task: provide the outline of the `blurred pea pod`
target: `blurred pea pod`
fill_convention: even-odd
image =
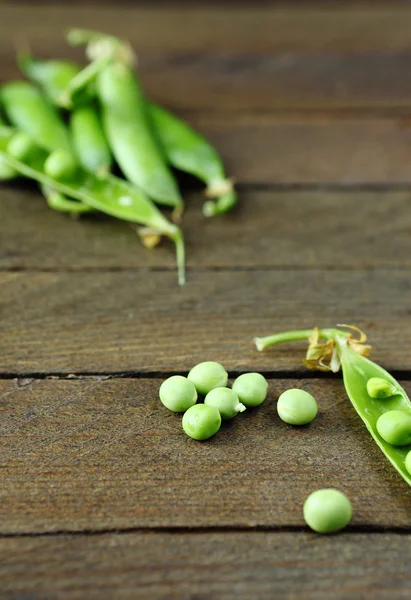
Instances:
[[[81,72],[68,86],[67,92],[69,96],[95,77],[97,94],[101,105],[103,126],[108,141],[115,158],[126,178],[137,185],[151,198],[158,203],[173,207],[181,212],[183,204],[176,182],[167,165],[163,150],[153,131],[149,113],[139,80],[133,69],[134,55],[127,44],[111,36],[106,36],[97,32],[82,30],[74,30],[69,33],[68,40],[75,45],[86,44],[88,57],[93,61],[87,68],[87,72],[81,79]]]
[[[66,182],[54,179],[45,174],[45,165],[49,156],[47,152],[40,152],[26,162],[19,161],[7,152],[8,145],[13,135],[13,130],[9,128],[0,128],[0,161],[3,161],[20,174],[36,181],[47,190],[51,190],[87,205],[91,208],[95,209],[117,218],[142,225],[149,229],[151,238],[154,234],[168,236],[175,244],[176,248],[178,275],[178,280],[182,286],[185,282],[185,269],[184,242],[181,230],[174,224],[169,222],[150,200],[137,188],[125,181],[111,175],[100,178],[78,167],[75,176]]]
[[[41,147],[49,151],[63,149],[72,152],[69,136],[63,121],[57,111],[52,105],[33,84],[25,81],[15,81],[3,85],[0,90],[0,97],[7,117],[13,126],[29,135]]]
[[[154,128],[169,163],[174,167],[197,177],[207,184],[206,194],[211,199],[204,204],[203,210],[204,216],[212,216],[227,212],[235,205],[237,200],[232,181],[226,178],[223,164],[219,155],[206,139],[194,130],[186,123],[157,104],[149,103],[149,110]]]
[[[97,107],[90,105],[86,105],[73,110],[70,117],[70,130],[73,143],[77,158],[80,164],[84,169],[93,173],[97,172],[101,174],[109,173],[112,165],[112,156],[102,128],[98,113]]]
[[[72,61],[66,60],[44,60],[38,59],[26,52],[19,54],[17,58],[20,69],[24,75],[33,82],[39,85],[49,100],[54,104],[58,106],[62,106],[61,98],[64,91],[70,83],[82,70],[82,66]],[[82,104],[90,101],[93,95],[92,86],[81,88],[77,93],[73,95],[72,101],[74,105]]]
[[[6,181],[14,178],[17,174],[15,170],[0,156],[0,181]],[[3,131],[3,134],[6,135],[6,132],[10,130],[6,125],[0,113],[0,131]]]
[[[82,167],[91,172],[98,171],[102,173],[110,171],[112,161],[112,156],[103,132],[96,106],[91,102],[94,94],[93,81],[87,86],[81,87],[74,95],[74,107],[70,116],[70,131],[73,145],[76,156]],[[26,53],[18,56],[18,62],[23,73],[40,86],[43,92],[52,103],[58,106],[62,104],[61,99],[70,84],[83,70],[81,66],[71,61],[65,60],[40,60]]]
[[[182,201],[174,178],[167,166],[161,150],[152,132],[145,102],[138,79],[130,67],[121,63],[112,63],[102,70],[97,79],[97,92],[102,108],[102,116],[104,128],[115,158],[124,174],[129,180],[137,185],[155,201],[173,207],[182,207]]]

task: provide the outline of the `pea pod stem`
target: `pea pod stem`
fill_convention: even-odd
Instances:
[[[73,216],[92,212],[95,210],[87,205],[76,200],[72,200],[66,197],[62,194],[54,189],[42,184],[41,189],[49,207],[59,212],[67,213]]]
[[[61,107],[60,98],[64,90],[69,86],[72,81],[82,70],[81,66],[71,61],[65,60],[43,60],[33,57],[28,51],[18,53],[17,60],[19,67],[23,74],[31,80],[39,85],[49,100],[55,104]],[[80,101],[90,98],[90,90],[85,88],[75,101]]]
[[[58,99],[58,105],[68,109],[73,107],[73,95],[86,87],[89,83],[96,79],[97,75],[111,62],[110,56],[104,56],[96,59],[75,75],[68,83],[64,90],[60,95]]]
[[[313,333],[313,329],[307,329],[303,330],[297,330],[275,334],[264,337],[257,337],[253,339],[258,351],[262,351],[268,347],[274,345],[288,342],[308,340]],[[318,331],[320,339],[324,339],[328,340],[333,338],[338,334],[340,334],[347,337],[348,333],[334,329],[319,329]]]

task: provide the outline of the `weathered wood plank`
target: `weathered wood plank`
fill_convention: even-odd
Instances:
[[[411,184],[411,170],[409,164],[411,152],[411,132],[410,121],[405,118],[390,118],[332,117],[324,115],[239,113],[226,111],[212,112],[180,111],[180,115],[212,142],[222,155],[227,171],[238,183],[295,184],[303,185],[330,184],[343,186],[370,185]]]
[[[186,201],[187,208],[183,223],[187,247],[187,264],[192,268],[337,268],[411,267],[411,237],[410,192],[364,192],[280,191],[272,189],[267,191],[239,190],[239,206],[229,215],[211,219],[204,218],[201,213],[202,194],[187,194]],[[174,268],[175,258],[172,244],[165,241],[153,251],[142,247],[132,226],[107,217],[87,216],[75,221],[66,216],[50,210],[36,188],[19,189],[15,186],[4,186],[0,192],[0,269],[52,269],[73,270],[98,269]]]
[[[250,9],[182,7],[178,9],[126,9],[102,8],[97,12],[92,7],[68,6],[24,7],[3,5],[1,9],[0,30],[0,58],[3,65],[2,81],[17,76],[13,55],[15,40],[24,36],[38,52],[50,55],[81,56],[81,52],[70,52],[61,38],[69,23],[109,31],[129,38],[139,51],[141,73],[148,94],[176,108],[218,108],[237,109],[344,108],[406,109],[410,108],[409,57],[411,45],[411,12],[407,9],[295,10],[263,7]]]
[[[409,326],[411,284],[408,270],[267,270],[189,271],[187,286],[178,288],[175,272],[149,272],[145,271],[57,273],[4,273],[0,275],[2,332],[0,372],[26,373],[125,372],[179,371],[190,368],[194,363],[208,359],[220,360],[229,370],[300,371],[303,349],[282,347],[258,354],[251,341],[254,336],[298,328],[333,326],[337,323],[355,323],[368,332],[375,347],[374,358],[392,369],[410,369],[411,332]]]
[[[15,2],[1,4],[1,41],[3,49],[14,42],[13,31],[22,32],[40,49],[50,53],[50,45],[64,47],[63,35],[68,26],[80,25],[85,28],[93,28],[103,30],[109,26],[112,33],[126,37],[142,50],[184,50],[188,48],[196,48],[210,53],[246,51],[253,53],[265,51],[288,52],[298,49],[305,53],[320,52],[352,54],[363,54],[371,52],[405,52],[411,50],[411,36],[409,24],[411,19],[409,7],[395,6],[394,2],[385,0],[386,6],[371,7],[338,5],[328,6],[304,0],[305,5],[297,8],[275,5],[260,7],[257,2],[249,6],[235,7],[197,2],[195,6],[181,6],[176,5],[154,7],[147,4],[136,7],[100,6],[99,11],[82,0],[77,7],[72,3],[64,3],[33,7],[24,1],[24,9]]]
[[[191,440],[181,430],[181,416],[167,411],[157,398],[161,379],[99,380],[43,380],[21,381],[22,388],[13,380],[0,382],[0,500],[0,533],[101,530],[141,527],[254,527],[303,526],[302,506],[307,494],[320,487],[336,487],[348,493],[354,508],[353,525],[410,527],[410,489],[389,464],[374,443],[346,397],[341,380],[271,380],[268,400],[257,410],[249,410],[224,426],[214,438],[202,444]],[[280,393],[291,387],[302,387],[314,395],[319,403],[319,415],[308,428],[295,428],[284,424],[276,414],[276,401]]]
[[[408,599],[411,591],[409,576],[409,556],[411,549],[411,536],[394,534],[362,535],[345,534],[331,537],[320,537],[305,533],[248,533],[202,534],[137,533],[101,535],[97,537],[77,536],[5,539],[0,540],[2,595],[5,600],[13,600],[17,598],[69,600],[98,599],[141,599],[200,598],[204,600],[241,598],[290,600],[298,597],[310,600],[328,600],[331,596],[337,600],[366,599],[370,597],[377,600]]]

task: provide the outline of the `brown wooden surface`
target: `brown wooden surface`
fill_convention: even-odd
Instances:
[[[410,108],[409,55],[411,44],[411,11],[408,7],[344,8],[321,8],[293,9],[258,7],[233,9],[225,7],[187,7],[163,9],[109,7],[67,6],[5,6],[1,8],[0,35],[0,56],[3,66],[2,77],[6,79],[19,75],[13,59],[15,45],[27,39],[38,53],[81,57],[83,53],[70,51],[62,42],[62,36],[67,27],[79,25],[84,27],[106,30],[128,37],[139,52],[141,74],[148,94],[174,108],[189,109],[271,110],[296,108],[329,110],[345,108],[367,110],[397,109],[404,112]]]
[[[205,528],[210,527],[303,527],[302,505],[309,492],[324,486],[337,487],[345,491],[352,500],[354,508],[353,526],[410,528],[410,500],[407,488],[366,433],[362,423],[344,394],[341,380],[301,380],[271,380],[267,402],[257,410],[250,410],[223,427],[215,438],[201,444],[187,438],[181,427],[181,416],[166,410],[158,401],[159,379],[44,381],[5,381],[1,383],[0,450],[3,490],[0,506],[0,534],[119,529],[175,527]],[[302,387],[318,399],[319,415],[309,427],[297,428],[284,424],[276,414],[276,401],[281,392],[291,387]],[[377,503],[375,498],[386,498],[384,503]]]
[[[4,3],[0,4],[0,83],[18,75],[13,47],[28,39],[35,54],[83,59],[81,51],[70,50],[62,40],[63,31],[75,24],[128,36],[138,51],[142,78],[149,95],[175,109],[214,142],[239,186],[239,205],[230,215],[210,220],[201,217],[201,193],[186,181],[187,210],[183,224],[187,243],[188,283],[182,290],[177,286],[172,245],[166,242],[151,252],[141,247],[131,226],[102,217],[88,217],[75,221],[49,210],[33,185],[13,183],[0,186],[0,597],[9,600],[79,600],[85,598],[284,599],[409,598],[411,491],[380,453],[347,399],[340,376],[309,374],[301,364],[305,345],[283,346],[259,354],[252,345],[252,337],[287,329],[353,322],[368,331],[374,358],[396,374],[411,393],[411,283],[411,162],[411,7],[406,3],[307,3],[296,6],[228,5],[132,6],[128,3]],[[168,412],[158,401],[158,386],[168,373],[185,372],[198,360],[219,359],[233,375],[252,369],[266,373],[271,387],[266,403],[224,425],[216,437],[200,445],[182,434],[180,416]],[[323,538],[310,532],[302,520],[302,504],[311,490],[330,485],[346,491],[355,509],[351,526],[342,534]],[[307,428],[293,428],[280,422],[276,413],[277,396],[292,385],[309,390],[319,400],[319,417]]]
[[[0,273],[0,286],[2,290],[2,355],[0,373],[69,373],[177,372],[188,369],[201,360],[219,360],[231,371],[302,371],[301,360],[307,345],[281,346],[262,353],[257,352],[252,342],[253,337],[291,329],[334,326],[342,322],[354,323],[367,331],[374,346],[373,358],[393,370],[408,370],[411,366],[411,331],[407,326],[410,319],[410,277],[407,269],[351,270],[248,269],[188,270],[188,285],[181,289],[177,285],[175,270],[144,270],[41,273],[34,271]]]
[[[204,198],[200,192],[186,194],[186,209],[184,224],[189,269],[299,269],[369,269],[394,267],[401,269],[411,267],[410,240],[411,224],[404,217],[411,203],[411,191],[312,190],[246,189],[239,190],[239,204],[230,215],[212,219],[203,218],[201,211]],[[142,247],[132,225],[101,216],[89,216],[74,220],[66,215],[49,210],[37,188],[23,189],[10,185],[1,187],[0,254],[0,269],[54,271],[121,270],[150,268],[175,269],[175,260],[172,243],[165,240],[156,250],[150,251]],[[172,289],[171,293],[182,297],[187,291]],[[229,244],[229,252],[224,251]]]
[[[282,598],[290,600],[300,597],[310,600],[328,600],[337,596],[342,600],[391,599],[405,600],[409,598],[409,558],[411,543],[409,536],[390,534],[342,534],[338,538],[314,536],[309,533],[240,533],[228,532],[199,534],[157,533],[108,534],[96,536],[70,536],[4,539],[0,541],[0,576],[4,586],[2,596],[5,600],[27,599],[44,600],[51,598],[75,600],[108,598],[125,599],[194,599],[217,598],[225,600],[239,598],[244,600]],[[53,577],[48,576],[52,567]]]

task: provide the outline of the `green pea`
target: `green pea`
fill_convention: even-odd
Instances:
[[[223,420],[228,420],[236,416],[239,412],[243,412],[247,408],[239,401],[239,397],[234,390],[224,387],[219,387],[212,390],[207,394],[204,400],[204,404],[208,406],[214,406],[219,412]]]
[[[188,409],[185,413],[182,420],[182,425],[183,429],[188,436],[196,440],[202,441],[208,439],[214,435],[219,431],[221,424],[221,417],[219,412],[215,407],[202,404],[198,404]]]
[[[313,396],[304,390],[296,389],[290,389],[281,394],[278,400],[277,407],[278,414],[282,420],[291,425],[303,425],[307,424],[313,420],[317,414],[318,409],[317,404]]]
[[[320,489],[310,494],[306,500],[303,507],[304,518],[309,527],[318,533],[332,533],[341,530],[349,524],[352,516],[352,508],[349,500],[341,491],[334,489]]]
[[[268,384],[265,378],[260,373],[247,373],[239,376],[234,382],[232,388],[237,394],[241,402],[247,407],[254,407],[260,405],[265,399],[267,395]]]
[[[2,155],[0,153],[0,181],[6,181],[14,178],[17,174],[17,172],[11,167],[9,165],[6,158]]]
[[[75,176],[77,169],[77,165],[70,152],[60,149],[61,150],[56,150],[49,155],[44,164],[44,173],[49,177],[57,180],[58,181],[69,180]]]
[[[411,475],[411,449],[407,454],[405,460],[405,466],[409,474]]]
[[[386,412],[379,417],[376,426],[379,435],[388,443],[395,446],[403,446],[411,443],[411,415],[400,410],[392,410]]]
[[[382,378],[376,377],[371,377],[367,382],[366,386],[368,395],[372,398],[379,399],[383,399],[388,398],[396,394],[397,390],[395,386],[388,381]]]
[[[165,407],[174,412],[184,412],[195,404],[197,400],[197,392],[193,383],[185,377],[177,375],[170,377],[163,382],[160,387],[159,392],[160,399]]]
[[[17,131],[11,138],[7,146],[7,152],[13,157],[24,162],[34,157],[39,154],[39,148],[38,146],[29,135],[22,131]]]
[[[223,366],[217,362],[211,361],[205,361],[194,366],[190,371],[187,378],[194,383],[198,393],[205,395],[209,393],[213,389],[219,387],[225,387],[228,382],[228,375]]]

